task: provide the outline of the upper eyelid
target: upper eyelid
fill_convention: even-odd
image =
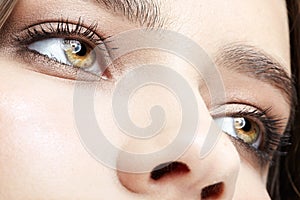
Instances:
[[[262,113],[268,109],[264,109],[261,107],[244,102],[225,102],[227,103],[220,104],[210,109],[210,113],[214,119],[215,118],[227,116],[233,116],[231,115],[236,114],[239,112],[244,112],[244,113],[248,112],[258,111]]]
[[[274,147],[282,144],[280,139],[285,137],[284,135],[278,132],[277,128],[274,128],[274,130],[270,130],[270,128],[265,123],[267,122],[260,121],[259,117],[256,119],[250,114],[251,118],[250,119],[252,120],[256,123],[257,120],[262,124],[257,126],[261,127],[260,128],[262,136],[263,140],[259,147],[257,148],[251,145],[246,143],[241,139],[237,137],[235,137],[228,133],[226,133],[231,139],[234,144],[236,144],[235,146],[239,149],[240,145],[242,148],[242,152],[246,151],[259,158],[261,158],[257,160],[260,162],[260,166],[263,166],[271,160],[272,156],[272,154],[276,152],[277,151]],[[235,114],[228,114],[224,117],[240,117],[249,118],[249,113],[245,112],[242,115],[242,111],[239,115],[235,116]],[[275,143],[274,142],[274,141],[279,141]],[[256,120],[254,121],[253,119],[253,118]],[[262,113],[258,114],[261,115]]]
[[[268,107],[269,108],[259,108],[253,105],[244,103],[238,103],[236,102],[232,103],[228,102],[228,103],[223,105],[219,105],[218,108],[216,108],[210,112],[213,118],[228,117],[246,117],[250,118],[255,121],[259,121],[264,128],[265,129],[270,129],[275,130],[279,133],[283,133],[287,124],[285,124],[285,119],[272,114],[270,114],[272,108]],[[266,121],[268,121],[272,123],[271,125],[263,123]],[[228,111],[228,107],[232,107],[229,110],[231,111]],[[260,121],[263,120],[265,121]]]
[[[78,40],[88,45],[93,49],[97,44],[97,49],[102,49],[106,52],[108,50],[106,46],[102,40],[104,40],[97,32],[96,34],[97,24],[93,23],[88,26],[84,24],[83,20],[81,18],[76,22],[69,22],[71,21],[60,19],[62,20],[45,21],[38,23],[32,24],[22,29],[20,33],[15,34],[14,38],[16,42],[18,42],[21,52],[29,52],[28,46],[33,43],[39,41],[46,39],[58,37],[69,39]],[[84,80],[86,82],[92,82],[100,80],[99,76],[91,75],[87,72],[86,72],[89,76],[84,75],[80,80]],[[52,59],[47,56],[45,56],[39,52],[32,52],[30,53],[38,54],[52,61]],[[55,74],[51,73],[54,76],[62,78],[64,76],[56,72]],[[72,75],[71,78],[67,78],[65,79],[78,80],[77,75],[74,79],[74,75]],[[63,63],[59,63],[59,65],[66,65]]]
[[[22,31],[38,26],[45,24],[64,24],[75,25],[75,26],[77,25],[81,27],[95,31],[97,30],[98,24],[96,22],[92,22],[89,26],[86,26],[84,21],[82,17],[79,17],[77,21],[69,20],[69,18],[62,18],[58,20],[44,20],[41,22],[33,23],[27,26],[20,30]],[[57,27],[52,27],[55,28]]]

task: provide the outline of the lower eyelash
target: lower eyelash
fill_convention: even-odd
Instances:
[[[103,88],[102,86],[103,84],[101,77],[88,72],[86,72],[80,69],[75,67],[70,66],[53,59],[50,59],[48,56],[40,54],[41,53],[31,50],[30,50],[26,47],[22,47],[16,51],[16,58],[22,60],[22,62],[28,63],[26,64],[27,68],[33,71],[35,71],[46,75],[55,77],[60,78],[67,81],[68,80],[74,81],[74,80],[78,81],[82,81],[86,83],[96,82]],[[110,80],[106,80],[105,83],[106,84],[108,89],[108,87],[109,83],[113,83],[115,81],[112,79]],[[80,75],[78,74],[80,70]]]
[[[49,66],[53,68],[46,67],[37,67],[36,71],[41,71],[46,74],[58,77],[65,77],[64,73],[67,74],[68,79],[74,80],[78,80],[77,73],[78,69],[72,69],[72,66],[66,66],[65,63],[61,63],[58,61],[43,55],[38,52],[27,49],[29,45],[35,42],[51,38],[63,38],[69,40],[77,40],[84,43],[88,45],[92,48],[97,48],[98,50],[105,51],[107,56],[109,56],[109,52],[107,46],[103,41],[108,38],[104,38],[96,34],[97,23],[93,23],[89,26],[85,26],[83,20],[80,16],[76,23],[71,22],[67,19],[62,19],[58,21],[50,21],[31,25],[25,28],[21,32],[16,34],[13,36],[15,40],[20,48],[20,52],[26,54],[30,57],[35,57],[35,59],[33,60],[42,61],[43,64],[52,62]],[[86,73],[81,72],[80,74],[87,74],[87,76],[82,77],[78,78],[87,81],[95,81],[99,80],[99,77]],[[28,61],[29,64],[32,61]],[[48,68],[48,72],[46,69]]]
[[[65,37],[81,37],[89,41],[95,45],[103,44],[103,41],[107,39],[100,36],[96,34],[97,23],[92,23],[89,27],[84,26],[84,22],[80,16],[77,23],[72,23],[67,20],[62,19],[57,22],[47,22],[40,24],[33,25],[25,29],[25,35],[18,35],[15,37],[19,42],[27,45],[35,40],[39,40],[47,38],[56,36]],[[271,109],[269,108],[262,111],[256,110],[252,112],[248,112],[246,109],[239,112],[234,117],[248,117],[256,119],[262,124],[264,131],[263,142],[263,146],[259,149],[252,148],[244,143],[244,145],[251,149],[260,159],[262,164],[271,161],[274,154],[284,154],[284,152],[280,152],[280,147],[284,146],[289,145],[289,135],[285,134],[280,134],[279,130],[282,126],[283,119],[273,116],[267,117],[266,113],[268,113]]]
[[[272,160],[274,156],[279,156],[284,155],[288,152],[283,151],[283,147],[291,145],[290,140],[290,136],[287,132],[283,134],[274,133],[272,132],[268,132],[270,133],[266,134],[267,140],[267,144],[264,150],[269,156],[269,160],[273,165]]]

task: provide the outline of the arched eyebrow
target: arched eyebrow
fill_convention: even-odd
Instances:
[[[254,46],[234,43],[225,46],[220,49],[216,57],[216,63],[217,65],[249,76],[261,81],[269,84],[280,91],[284,96],[286,101],[292,109],[296,104],[296,92],[293,79],[288,74],[283,66],[271,56]],[[92,0],[108,11],[119,14],[125,17],[130,21],[151,28],[156,27],[161,28],[165,27],[167,19],[162,16],[160,11],[161,5],[159,5],[158,1],[152,0]]]
[[[94,1],[98,4],[105,9],[114,13],[115,14],[120,14],[128,19],[129,21],[140,24],[140,25],[145,26],[149,28],[158,27],[163,27],[165,22],[165,20],[161,15],[160,9],[161,7],[158,1],[150,0],[92,0]]]
[[[272,86],[280,91],[283,96],[292,109],[295,105],[296,99],[296,92],[293,80],[286,71],[287,67],[283,67],[276,59],[254,46],[249,45],[237,44],[231,44],[223,47],[218,51],[215,62],[219,67],[223,67],[230,70],[240,73],[271,85]]]

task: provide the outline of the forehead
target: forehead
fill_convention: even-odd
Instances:
[[[216,52],[218,48],[231,43],[243,43],[255,46],[271,55],[286,67],[286,69],[290,74],[289,41],[289,35],[287,11],[285,1],[281,0],[273,1],[275,0],[225,0],[166,0],[160,3],[163,17],[166,18],[166,26],[188,35],[198,42],[201,46],[212,54]]]

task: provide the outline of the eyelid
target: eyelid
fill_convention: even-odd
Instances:
[[[269,128],[273,128],[271,129],[277,132],[277,133],[282,135],[284,133],[286,125],[284,122],[284,118],[281,118],[275,115],[270,114],[272,110],[270,107],[266,108],[258,108],[254,106],[249,104],[239,103],[230,103],[222,105],[221,105],[210,110],[210,113],[214,119],[222,117],[245,117],[250,119],[259,124],[260,126],[265,125],[265,127],[263,127],[263,131],[268,131],[265,129]],[[272,127],[266,127],[266,124],[262,124],[262,119],[266,121],[268,120],[272,122]]]
[[[49,75],[57,77],[62,78],[73,80],[88,81],[97,81],[102,80],[101,76],[76,68],[54,60],[34,50],[30,50],[28,46],[33,43],[52,38],[61,38],[66,39],[77,40],[87,44],[98,52],[100,59],[98,63],[106,67],[112,65],[110,58],[105,58],[110,56],[106,46],[103,41],[105,39],[96,34],[97,24],[94,23],[89,26],[85,26],[82,19],[80,17],[77,24],[69,22],[68,20],[64,20],[51,22],[43,22],[38,24],[34,24],[29,26],[19,33],[15,35],[15,39],[18,43],[20,48],[18,53],[19,57],[23,57],[28,64],[30,64],[29,68],[34,71],[40,72]],[[111,74],[112,73],[108,72],[109,77],[111,78]],[[100,52],[103,51],[107,52],[105,54]],[[39,65],[36,65],[37,60]]]
[[[78,37],[76,38],[92,43],[96,45],[102,44],[104,40],[110,37],[104,37],[105,33],[98,34],[98,24],[94,22],[89,25],[85,25],[84,21],[80,16],[77,22],[70,21],[67,19],[54,20],[41,22],[39,23],[33,24],[24,28],[20,32],[15,34],[14,37],[15,39],[25,45],[31,42],[52,37],[66,37],[67,34],[70,37]],[[89,41],[85,40],[89,38]]]
[[[272,107],[268,107],[258,106],[253,104],[241,102],[240,103],[236,102],[227,102],[229,103],[219,105],[210,110],[210,112],[213,117],[214,118],[228,116],[238,117],[242,117],[245,115],[255,121],[259,117],[266,119],[274,120],[273,121],[274,128],[276,128],[278,133],[283,134],[287,125],[286,119],[275,113],[273,111]]]
[[[250,145],[237,138],[235,138],[229,135],[232,140],[235,140],[238,145],[242,144],[241,147],[254,155],[261,165],[261,168],[268,163],[271,159],[273,155],[277,150],[277,146],[281,145],[281,138],[285,137],[281,131],[281,128],[283,120],[275,116],[270,115],[269,113],[271,109],[270,108],[261,110],[253,106],[235,103],[233,104],[227,104],[219,106],[212,111],[211,112],[214,119],[225,117],[242,117],[250,119],[256,122],[261,129],[264,135],[262,137],[263,142],[261,146],[257,149]]]
[[[50,76],[72,81],[77,80],[75,81],[94,82],[98,82],[103,79],[98,76],[92,74],[81,70],[79,75],[79,69],[60,63],[46,56],[33,51],[26,49],[22,48],[17,51],[17,58],[21,60],[26,63],[26,68],[39,73]],[[47,67],[44,66],[47,65]]]

